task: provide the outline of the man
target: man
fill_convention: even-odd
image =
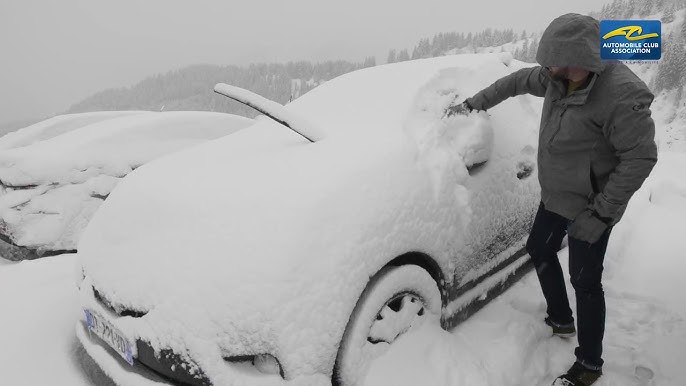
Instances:
[[[486,110],[513,96],[528,93],[544,98],[539,137],[538,156],[538,175],[541,188],[541,200],[526,247],[533,261],[547,304],[547,317],[545,321],[559,337],[572,337],[577,333],[566,293],[563,273],[556,254],[566,233],[569,237],[569,269],[577,304],[578,346],[575,351],[576,360],[567,373],[557,378],[554,385],[585,386],[593,384],[602,374],[602,343],[605,321],[605,301],[601,282],[604,255],[611,229],[620,219],[630,198],[649,174],[657,160],[657,151],[654,139],[654,125],[649,108],[654,97],[644,83],[627,67],[619,62],[600,61],[599,22],[591,17],[575,14],[567,14],[553,20],[542,35],[536,59],[541,66],[522,69],[500,79],[461,104],[449,107],[448,114],[467,113],[473,110]]]

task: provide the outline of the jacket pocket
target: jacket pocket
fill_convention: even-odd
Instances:
[[[557,155],[550,157],[551,166],[548,178],[550,185],[548,188],[552,191],[571,193],[588,198],[593,194],[593,185],[591,181],[591,175],[590,158],[588,154],[584,153],[573,153],[571,154]]]

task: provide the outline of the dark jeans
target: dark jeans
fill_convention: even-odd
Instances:
[[[611,229],[609,227],[596,243],[592,244],[572,238],[568,238],[569,248],[569,264],[570,280],[576,294],[577,312],[578,345],[575,352],[578,361],[591,369],[599,369],[603,366],[602,353],[602,343],[604,332],[606,309],[603,289],[601,283],[604,257]],[[563,274],[557,254],[571,221],[555,213],[547,211],[541,202],[535,218],[526,247],[535,267],[547,305],[547,312],[550,319],[558,324],[566,324],[574,321],[567,296]]]

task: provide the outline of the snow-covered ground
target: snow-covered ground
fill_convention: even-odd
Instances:
[[[613,230],[606,258],[604,282],[608,308],[605,347],[605,373],[598,386],[678,386],[684,384],[680,370],[686,356],[686,298],[682,295],[686,285],[682,278],[686,262],[686,240],[683,236],[683,219],[686,212],[686,107],[675,104],[674,93],[664,93],[658,96],[652,108],[657,125],[657,139],[660,146],[660,159],[651,176],[632,200],[622,222]],[[532,272],[468,320],[449,332],[429,324],[400,338],[387,353],[374,362],[364,384],[368,386],[403,385],[469,386],[548,385],[572,363],[576,339],[566,340],[554,337],[542,321],[545,315],[545,307],[536,276]],[[0,259],[0,340],[0,384],[19,385],[70,385],[107,384],[107,379],[78,344],[74,334],[74,322],[82,316],[75,283],[80,275],[74,255],[61,255],[40,260],[15,263]],[[646,80],[653,76],[655,67],[634,68]],[[567,251],[562,250],[559,255],[566,267]],[[570,300],[575,296],[568,285]]]
[[[683,363],[686,358],[686,299],[683,295],[684,288],[683,271],[686,266],[686,242],[683,236],[683,219],[686,214],[686,153],[662,153],[655,169],[640,191],[633,197],[625,216],[613,231],[605,261],[604,284],[608,309],[604,347],[604,374],[597,386],[630,385],[676,386],[683,385]],[[574,360],[575,338],[567,340],[551,336],[552,332],[542,321],[545,316],[545,305],[536,276],[533,271],[508,291],[451,332],[428,326],[401,338],[388,353],[377,361],[368,376],[366,385],[528,385],[541,386],[550,385],[556,376],[564,373]],[[566,273],[567,252],[566,248],[559,254]],[[574,309],[574,293],[568,283],[568,293]]]
[[[613,231],[606,259],[605,284],[608,308],[605,348],[606,371],[598,386],[626,385],[683,386],[682,363],[686,358],[686,300],[682,295],[686,285],[682,278],[686,263],[686,241],[683,237],[683,219],[686,215],[685,153],[661,153],[659,161],[652,175],[633,199],[622,222]],[[533,272],[450,333],[435,326],[426,326],[399,339],[389,352],[374,362],[365,385],[467,385],[471,386],[532,385],[547,385],[572,363],[575,341],[552,337],[550,331],[542,322],[545,310],[537,280]],[[0,372],[3,385],[84,385],[104,382],[102,375],[81,351],[74,336],[74,321],[81,316],[75,283],[77,275],[75,255],[63,255],[17,263],[0,260],[0,307],[2,314],[0,325]],[[559,256],[566,261],[567,253],[564,249]]]

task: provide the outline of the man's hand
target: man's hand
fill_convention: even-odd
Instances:
[[[471,105],[466,100],[459,104],[449,106],[446,110],[445,114],[448,118],[449,117],[456,114],[467,115],[471,112],[473,111],[473,109]]]
[[[594,243],[598,241],[608,227],[609,221],[610,219],[600,217],[596,212],[591,209],[587,209],[576,217],[569,227],[568,232],[569,237],[590,243]]]

